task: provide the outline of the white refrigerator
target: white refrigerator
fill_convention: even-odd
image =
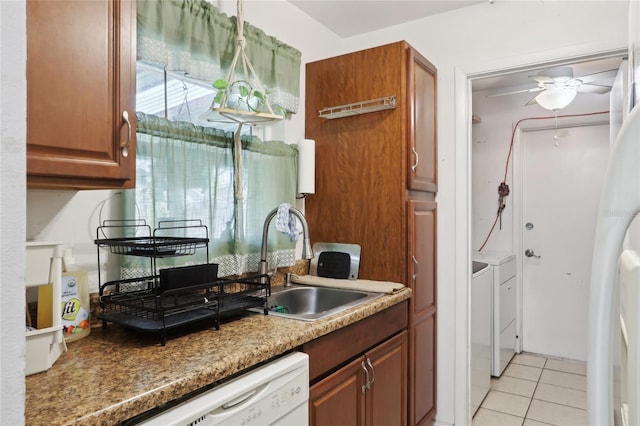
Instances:
[[[640,282],[640,259],[635,252],[626,251],[622,253],[623,243],[631,222],[640,211],[640,105],[636,105],[624,121],[613,146],[600,202],[594,247],[592,265],[588,323],[589,333],[587,359],[587,391],[589,424],[603,426],[618,423],[629,425],[640,425],[640,349],[638,344],[640,340],[638,317],[638,286]]]

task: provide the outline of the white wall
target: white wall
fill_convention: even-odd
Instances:
[[[627,1],[496,1],[493,5],[488,2],[345,40],[344,51],[351,51],[405,39],[438,67],[438,177],[439,181],[438,204],[438,342],[438,405],[437,422],[447,424],[469,424],[468,401],[468,333],[470,188],[469,163],[470,112],[466,86],[458,78],[465,75],[475,75],[625,47],[627,43]]]
[[[26,37],[14,37],[26,33],[26,7],[24,1],[4,2],[0,3],[0,63],[2,64],[0,86],[0,239],[0,383],[0,425],[19,425],[23,423],[24,397],[24,353],[25,347],[24,272],[25,192],[26,173],[25,168],[26,140]]]

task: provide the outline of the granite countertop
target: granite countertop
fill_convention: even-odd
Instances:
[[[248,314],[233,321],[223,322],[219,331],[209,324],[187,334],[169,335],[166,346],[160,346],[158,334],[141,334],[110,323],[106,329],[94,328],[89,336],[68,344],[68,351],[62,355],[48,371],[26,377],[26,425],[113,425],[123,421],[272,358],[314,339],[374,314],[409,298],[412,291],[405,289],[391,295],[387,295],[319,321],[309,322],[261,314]]]

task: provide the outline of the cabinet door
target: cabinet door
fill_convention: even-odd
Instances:
[[[364,413],[365,395],[364,384],[363,357],[359,357],[344,367],[314,385],[310,389],[309,412],[309,426],[364,426],[365,417]]]
[[[96,1],[49,1],[27,0],[27,182],[30,187],[112,188],[134,187],[135,174],[135,1],[104,0]],[[123,118],[124,110],[129,114],[130,127]],[[122,149],[128,142],[128,157],[123,155]]]
[[[435,268],[436,260],[436,203],[432,201],[424,201],[410,200],[408,209],[409,235],[408,242],[409,264],[407,269],[409,273],[408,281],[413,290],[413,294],[410,300],[410,308],[409,331],[410,335],[409,370],[409,420],[411,425],[418,425],[427,424],[433,417],[435,413],[435,400],[436,372],[435,357],[436,337],[435,332],[436,310],[436,288],[435,284],[436,274]]]
[[[437,192],[436,165],[436,70],[434,66],[412,48],[408,48],[407,60],[408,78],[408,108],[409,114],[408,133],[408,188],[413,190]]]
[[[407,403],[408,345],[407,332],[405,331],[365,354],[366,362],[371,364],[370,375],[371,384],[367,393],[367,426],[385,426],[392,425],[403,426],[407,424]]]
[[[435,248],[436,240],[436,203],[432,201],[425,201],[409,200],[408,205],[408,228],[409,232],[408,241],[408,261],[407,270],[409,275],[407,281],[413,292],[410,302],[412,315],[424,314],[427,310],[435,309],[436,291],[435,283],[436,277],[436,252]]]
[[[428,425],[435,415],[436,399],[436,335],[435,331],[436,323],[435,313],[424,318],[414,321],[410,326],[411,343],[410,363],[412,367],[410,374],[410,390],[413,394],[410,410],[413,425]]]

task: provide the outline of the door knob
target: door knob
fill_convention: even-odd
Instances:
[[[541,258],[541,256],[535,254],[533,250],[529,249],[526,249],[525,251],[525,255],[526,257],[530,257]]]

